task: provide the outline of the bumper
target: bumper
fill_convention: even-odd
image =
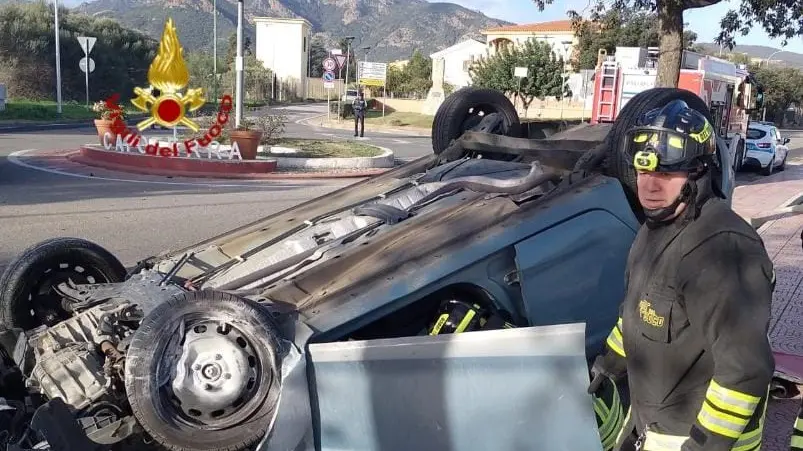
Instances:
[[[748,150],[745,155],[744,164],[746,166],[759,166],[763,168],[768,166],[773,160],[773,153],[757,151]]]

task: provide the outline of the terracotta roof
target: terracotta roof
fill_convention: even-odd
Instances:
[[[495,33],[505,33],[509,32],[520,33],[567,32],[573,32],[572,24],[572,20],[566,19],[568,20],[562,20],[546,22],[528,24],[512,25],[488,29],[483,32],[484,34]]]

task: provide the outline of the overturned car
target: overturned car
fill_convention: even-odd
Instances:
[[[520,381],[525,342],[531,327],[583,324],[581,350],[588,362],[602,350],[624,293],[623,272],[630,245],[642,220],[635,196],[635,174],[621,151],[621,137],[641,113],[679,98],[708,115],[704,102],[689,91],[661,88],[642,92],[627,103],[614,124],[580,126],[538,139],[525,138],[514,108],[504,96],[491,90],[465,88],[449,96],[439,110],[433,129],[434,154],[181,250],[145,259],[130,271],[99,245],[70,237],[50,240],[31,247],[11,263],[0,280],[0,325],[6,352],[0,365],[0,396],[7,398],[8,445],[21,449],[168,449],[173,450],[490,449],[476,437],[487,428],[498,431],[511,417],[495,413],[494,403],[517,402],[480,395],[492,387],[473,385],[466,405],[454,402],[457,388],[447,380],[462,371],[494,380]],[[435,340],[446,335],[481,330],[457,373],[438,362],[455,357],[462,346],[438,348]],[[720,139],[718,187],[730,197],[734,180],[726,144]],[[552,450],[536,430],[522,447]],[[547,416],[564,407],[538,405],[526,414]],[[434,375],[444,393],[414,384]],[[556,441],[579,435],[556,423],[548,426],[565,432]],[[577,442],[565,449],[601,449],[598,436],[596,446]],[[457,417],[461,426],[442,424],[443,419]],[[514,411],[517,423],[524,423],[525,411]],[[475,435],[457,439],[467,429],[476,429]],[[472,417],[479,409],[490,413],[482,419]],[[549,339],[560,349],[560,334]]]

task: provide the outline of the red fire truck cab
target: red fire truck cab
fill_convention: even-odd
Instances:
[[[730,147],[734,170],[738,170],[741,166],[744,156],[745,138],[749,121],[749,112],[757,108],[756,97],[760,90],[755,80],[745,67],[725,60],[689,51],[684,51],[678,88],[685,89],[699,95],[708,106],[714,121],[713,126]],[[657,50],[635,47],[617,47],[614,55],[608,55],[601,49],[594,79],[594,89],[592,123],[612,122],[628,100],[640,92],[655,87],[657,76]]]

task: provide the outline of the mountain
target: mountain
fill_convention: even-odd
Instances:
[[[752,58],[757,59],[765,59],[772,56],[772,64],[777,65],[783,65],[803,69],[803,54],[787,51],[778,52],[782,49],[772,47],[755,45],[736,45],[727,53],[741,53],[746,54]],[[716,56],[719,50],[719,45],[715,43],[699,43],[698,45],[704,48]]]
[[[255,41],[253,18],[266,16],[290,18],[295,17],[305,18],[313,24],[313,33],[322,37],[327,46],[332,46],[343,36],[356,36],[353,44],[359,55],[363,54],[362,47],[370,46],[369,59],[382,62],[409,58],[416,48],[427,55],[471,37],[480,38],[480,31],[485,28],[511,24],[451,3],[431,3],[425,0],[250,0],[244,2],[244,15],[247,22],[244,33]],[[172,17],[176,23],[180,41],[186,50],[212,50],[213,23],[212,18],[213,0],[93,0],[74,7],[76,11],[113,18],[126,26],[140,30],[158,39],[161,35],[167,17]],[[236,31],[237,15],[237,0],[217,0],[218,20],[218,54],[225,54],[229,35]]]

